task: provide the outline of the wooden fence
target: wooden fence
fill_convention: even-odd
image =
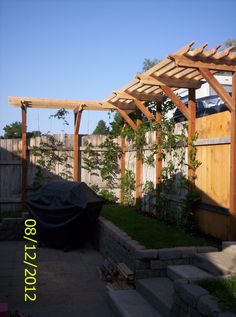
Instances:
[[[230,112],[224,112],[196,119],[196,129],[199,134],[197,142],[197,157],[202,163],[197,172],[197,179],[196,184],[202,194],[202,201],[197,210],[197,216],[200,228],[206,233],[210,234],[223,239],[227,239],[229,223],[228,215],[229,201],[230,147]],[[12,210],[20,208],[21,178],[21,140],[0,140],[0,202],[1,210]],[[36,137],[38,138],[28,140],[27,150],[28,154],[28,174],[27,178],[28,190],[32,185],[35,177],[36,165],[36,158],[33,152],[33,146],[38,146],[42,140],[46,141],[45,137]],[[58,153],[66,152],[73,176],[73,135],[55,135],[56,139],[65,145],[57,149]],[[97,151],[102,151],[100,145],[106,137],[93,135],[91,136],[82,136],[79,142],[80,163],[83,156],[83,152],[86,140],[92,143]],[[91,185],[96,184],[101,188],[106,188],[106,185],[99,176],[91,175],[80,166],[80,179]],[[135,174],[136,160],[136,156],[131,144],[127,144],[126,151],[126,168],[132,170]],[[155,184],[156,179],[155,168],[147,164],[143,164],[142,171],[142,184],[149,180]],[[148,199],[144,196],[143,201],[144,210],[149,211],[152,209],[153,199]],[[150,145],[156,142],[155,133],[151,133],[147,135],[147,140]],[[113,190],[119,198],[119,181],[117,181],[117,185]],[[55,174],[58,175],[63,166],[57,165]],[[183,167],[182,173],[187,175],[187,168]],[[176,129],[180,129],[181,124],[177,124]],[[172,198],[178,201],[179,195]],[[117,174],[117,180],[121,176]],[[119,137],[116,142],[120,143]],[[145,152],[149,151],[147,146]]]

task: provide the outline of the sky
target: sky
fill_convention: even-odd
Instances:
[[[85,1],[75,0],[0,0],[0,135],[4,134],[3,127],[16,121],[21,121],[21,110],[8,104],[8,96],[17,96],[66,99],[101,100],[111,95],[112,91],[119,89],[133,79],[137,72],[141,71],[144,58],[152,58],[162,59],[193,40],[196,46],[206,42],[212,47],[218,44],[223,44],[228,38],[236,38],[236,0],[126,0],[89,0]],[[73,133],[73,111],[68,115],[69,126],[65,126],[60,120],[49,118],[50,114],[55,114],[56,110],[36,109],[29,109],[27,115],[27,131],[40,130],[44,133]],[[107,112],[99,111],[83,111],[80,134],[92,133],[100,119],[109,123],[112,119]]]

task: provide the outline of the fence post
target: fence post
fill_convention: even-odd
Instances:
[[[21,196],[22,206],[23,211],[27,210],[26,209],[26,205],[27,185],[27,135],[26,137],[27,129],[26,123],[27,117],[27,107],[22,101],[21,105],[22,119],[22,157],[21,155],[22,161],[21,176],[22,192]]]
[[[230,193],[229,197],[230,201],[229,207],[230,215],[230,232],[229,239],[236,239],[236,72],[234,72],[232,78],[232,97],[234,105],[234,109],[231,113],[231,133],[230,154]]]
[[[141,187],[142,169],[142,158],[139,157],[138,152],[137,150],[136,153],[136,204],[141,198]],[[137,117],[136,122],[137,128],[141,123],[141,113],[138,109],[137,112]],[[138,133],[137,130],[136,133]]]
[[[190,163],[191,159],[191,151],[193,150],[192,139],[193,136],[196,130],[195,126],[196,124],[196,105],[195,90],[194,88],[190,88],[189,91],[189,96],[188,107],[190,114],[190,116],[188,122],[188,178],[190,182],[190,192],[193,188],[195,183],[194,181],[195,171],[191,165]]]
[[[79,179],[79,131],[81,119],[82,114],[82,110],[76,110],[74,114],[74,181],[78,181]]]
[[[126,156],[125,150],[126,152],[126,141],[125,137],[121,135],[120,139],[121,145],[121,180],[125,175],[126,158],[125,156]],[[122,188],[121,187],[120,196],[120,203],[123,204],[124,202],[124,192]]]
[[[159,126],[156,131],[156,144],[157,148],[156,157],[156,190],[158,193],[158,189],[161,182],[161,175],[162,167],[161,150],[160,143],[161,141],[160,126]],[[161,124],[161,112],[157,111],[156,116],[156,122],[159,124]]]

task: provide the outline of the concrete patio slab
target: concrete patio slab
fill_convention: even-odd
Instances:
[[[81,250],[72,250],[65,254],[62,250],[43,248],[37,248],[37,261],[35,262],[38,266],[37,271],[37,281],[36,288],[37,298],[35,302],[24,302],[24,269],[28,267],[24,264],[24,241],[5,241],[0,243],[0,300],[9,303],[9,311],[13,312],[18,309],[25,313],[27,317],[29,313],[34,317],[40,317],[65,316],[70,317],[79,316],[94,317],[100,316],[107,317],[113,316],[107,302],[106,288],[105,283],[98,278],[96,274],[96,266],[100,265],[104,260],[99,252],[89,245]]]

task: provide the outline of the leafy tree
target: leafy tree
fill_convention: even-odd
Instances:
[[[41,136],[42,134],[40,131],[36,130],[35,131],[27,132],[27,138],[33,138]]]
[[[22,127],[21,122],[17,121],[10,124],[11,125],[6,125],[3,129],[5,133],[3,138],[6,139],[21,138],[22,136]],[[41,136],[41,132],[36,130],[37,131],[27,132],[27,138],[35,137],[40,136]]]
[[[108,133],[108,129],[105,122],[106,121],[100,120],[97,125],[94,131],[93,132],[94,135],[106,135]]]
[[[145,58],[143,62],[142,71],[143,72],[145,72],[154,66],[158,63],[160,62],[160,60],[155,58],[153,59],[151,59]]]
[[[17,121],[10,124],[11,125],[6,125],[3,129],[5,133],[4,134],[4,138],[6,139],[21,138],[22,133],[21,122]]]
[[[231,50],[235,52],[236,50],[236,39],[228,39],[224,42],[224,46],[227,47],[234,46],[234,48],[235,49]]]
[[[114,117],[113,122],[109,125],[111,125],[110,134],[115,136],[119,136],[121,133],[122,128],[124,124],[124,119],[121,117],[119,113],[116,113]]]

